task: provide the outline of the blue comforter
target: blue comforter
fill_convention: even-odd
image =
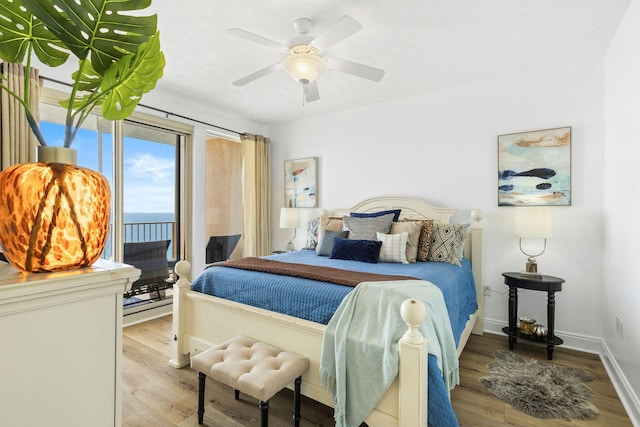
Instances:
[[[327,324],[346,295],[352,291],[352,287],[305,279],[231,268],[213,266],[202,272],[192,283],[192,290],[320,323]],[[340,260],[319,256],[314,251],[303,250],[294,252],[269,256],[265,258],[294,263],[325,266],[363,272],[406,276],[428,281],[439,287],[443,295],[451,323],[454,339],[457,347],[462,332],[469,318],[477,309],[475,286],[470,263],[467,259],[462,259],[462,267],[440,262],[420,262],[409,264],[385,263],[374,264],[355,261]],[[433,426],[449,426],[458,425],[449,401],[448,393],[434,357],[429,354],[429,424]]]
[[[192,290],[280,313],[289,315],[323,324],[327,324],[345,296],[352,291],[352,287],[305,279],[231,268],[214,266],[207,269],[192,282]],[[324,266],[348,270],[374,273],[406,276],[428,281],[439,287],[443,294],[449,315],[456,345],[470,315],[477,310],[475,286],[469,260],[463,259],[461,267],[441,262],[419,262],[410,264],[388,263],[371,264],[363,262],[332,259],[320,256],[310,249],[265,257],[286,262]]]

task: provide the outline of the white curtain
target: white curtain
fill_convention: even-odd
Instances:
[[[244,256],[263,256],[271,253],[270,229],[270,175],[269,140],[261,135],[241,134],[242,148],[243,201],[243,228]]]
[[[32,162],[36,161],[36,148],[38,144],[37,140],[30,128],[26,119],[24,108],[16,99],[4,90],[0,90],[0,169],[3,170],[17,163]],[[23,65],[3,62],[0,66],[0,70],[6,79],[2,83],[21,97],[24,97],[24,76],[25,70]],[[42,83],[37,69],[31,68],[30,78],[29,101],[30,108],[36,121],[39,122],[39,106]]]

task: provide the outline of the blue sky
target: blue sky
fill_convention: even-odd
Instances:
[[[175,164],[175,146],[131,138],[125,138],[124,155],[124,212],[174,212]],[[104,133],[102,142],[103,164],[103,169],[99,170],[97,150],[97,132],[88,130],[81,130],[71,148],[78,151],[78,165],[101,171],[112,184],[112,143],[111,134]],[[62,146],[63,125],[42,122],[41,127],[48,144],[52,146]]]

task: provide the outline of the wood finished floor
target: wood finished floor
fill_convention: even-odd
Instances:
[[[197,374],[188,367],[177,369],[168,366],[171,334],[171,315],[157,319],[125,328],[123,336],[123,426],[146,427],[176,426],[180,427],[197,426]],[[598,356],[557,347],[554,353],[554,364],[583,368],[592,373],[596,379],[587,383],[595,393],[590,400],[601,412],[596,418],[589,420],[542,420],[527,416],[489,394],[479,380],[487,371],[486,365],[493,361],[492,352],[498,349],[508,349],[506,336],[486,334],[482,337],[472,336],[460,360],[461,383],[452,393],[453,406],[461,426],[467,427],[478,426],[610,426],[623,427],[631,424]],[[243,395],[240,401],[234,401],[232,389],[207,380],[205,426],[228,427],[259,426],[257,402]],[[302,408],[302,427],[333,427],[332,409],[303,397]],[[284,389],[270,401],[270,427],[292,426],[292,392]],[[535,358],[546,362],[546,351],[544,347],[529,343],[518,342],[514,351],[521,356]]]

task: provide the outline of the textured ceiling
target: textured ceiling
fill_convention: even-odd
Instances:
[[[410,96],[442,88],[529,70],[581,58],[603,56],[630,0],[348,0],[268,0],[154,0],[150,10],[158,13],[162,47],[167,61],[164,76],[157,86],[158,91],[172,96],[187,97],[198,102],[238,114],[261,123],[268,124]],[[321,100],[302,106],[302,87],[281,70],[241,87],[233,86],[232,81],[283,60],[285,52],[230,35],[225,30],[237,27],[286,44],[295,34],[292,24],[296,18],[310,18],[313,23],[312,36],[316,36],[344,15],[350,15],[365,27],[328,50],[327,55],[384,69],[387,73],[381,81],[376,83],[329,69],[317,79]]]

